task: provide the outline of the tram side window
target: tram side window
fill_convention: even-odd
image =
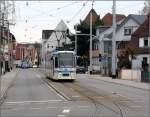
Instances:
[[[58,66],[58,59],[59,58],[55,57],[55,68],[59,67]]]

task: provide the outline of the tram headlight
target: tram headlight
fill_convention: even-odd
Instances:
[[[59,71],[55,71],[55,76],[59,77],[60,75],[61,77],[61,73]]]

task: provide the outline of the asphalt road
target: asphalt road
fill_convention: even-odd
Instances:
[[[77,75],[77,80],[74,82],[55,82],[43,77],[43,73],[42,73],[35,69],[20,69],[18,73],[15,81],[12,86],[8,91],[7,96],[4,102],[1,106],[1,117],[8,116],[12,117],[12,116],[16,117],[31,116],[40,116],[45,117],[43,116],[54,117],[94,117],[149,117],[149,91],[145,90],[138,89],[126,86],[123,86],[94,79],[85,77],[87,75]]]

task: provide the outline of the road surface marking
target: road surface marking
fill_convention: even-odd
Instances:
[[[49,83],[46,85],[55,92],[53,93],[55,93],[65,101],[72,100],[67,96],[61,91],[60,90],[58,91],[56,87]]]
[[[60,91],[57,92],[57,89],[53,85],[43,80],[42,80],[43,79],[39,74],[36,74],[36,75],[38,78],[41,79],[42,81],[44,81],[48,88],[53,91],[54,93],[57,94],[59,97],[65,101],[72,100],[68,97],[66,95],[64,95],[65,94]],[[66,96],[66,99],[65,99]],[[61,93],[59,94],[59,93]],[[61,94],[63,94],[61,95]],[[41,78],[42,78],[42,79]],[[56,90],[55,90],[56,89]]]
[[[90,106],[78,106],[78,108],[90,108]]]
[[[59,115],[56,117],[65,117],[65,115]]]
[[[23,108],[14,108],[9,110],[13,111],[17,111],[25,109]]]
[[[57,95],[62,99],[65,101],[67,101],[64,97],[55,91],[51,86],[52,84],[47,83],[47,82],[42,79],[41,80],[45,83],[44,87],[46,84],[47,87]],[[40,80],[41,76],[37,74],[36,76],[37,76]],[[53,85],[53,87],[54,87],[54,86]]]
[[[47,84],[46,84],[49,89],[51,90],[62,99],[65,101],[67,101],[63,96],[58,93],[51,87]]]
[[[78,95],[74,95],[71,97],[77,98],[81,96]]]
[[[61,112],[64,113],[69,113],[70,111],[70,109],[65,109]]]
[[[30,103],[42,103],[55,102],[59,102],[63,100],[42,100],[40,101],[22,101],[10,102],[4,102],[7,104],[17,104]]]
[[[38,110],[42,108],[40,108],[29,108],[31,109]]]
[[[128,97],[124,95],[118,93],[115,95],[117,95],[124,98],[128,99]]]
[[[47,109],[57,109],[57,107],[47,107]]]
[[[134,105],[129,107],[133,108],[141,108],[143,106]]]

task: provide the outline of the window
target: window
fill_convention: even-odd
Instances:
[[[144,39],[144,46],[148,46],[148,39]]]
[[[125,27],[124,30],[124,35],[127,36],[131,35],[132,33],[132,28],[130,27]]]
[[[148,60],[147,57],[143,57],[143,62],[146,63],[147,63]]]
[[[55,68],[58,68],[58,59],[59,58],[55,57]]]
[[[49,44],[47,44],[47,48],[49,48]]]
[[[144,38],[140,38],[139,41],[139,47],[148,47],[148,37],[142,37]]]

